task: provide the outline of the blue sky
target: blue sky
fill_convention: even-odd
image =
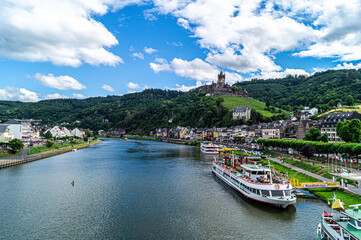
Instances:
[[[359,22],[361,18],[360,1],[331,1],[321,0],[316,2],[307,0],[300,1],[282,0],[264,1],[220,0],[56,0],[48,1],[30,0],[26,1],[14,0],[4,0],[0,4],[0,100],[36,101],[57,98],[79,98],[125,94],[150,88],[173,89],[184,91],[216,80],[218,71],[222,70],[226,72],[226,80],[230,83],[257,78],[265,79],[283,77],[289,74],[300,74],[309,76],[315,72],[330,69],[357,69],[361,67],[361,27]]]

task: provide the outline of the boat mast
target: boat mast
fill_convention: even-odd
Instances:
[[[271,169],[270,160],[268,160],[268,165],[270,172],[269,170],[270,174],[270,183],[273,184],[272,179],[272,173]]]

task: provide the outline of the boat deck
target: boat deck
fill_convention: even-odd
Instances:
[[[354,236],[358,239],[361,239],[361,231],[356,229],[351,226],[345,221],[337,221],[338,225],[339,225]]]
[[[237,164],[238,166],[235,168],[226,165],[219,162],[216,162],[218,165],[222,167],[227,169],[227,170],[248,182],[253,183],[257,183],[270,184],[270,182],[268,179],[260,180],[262,179],[256,180],[254,180],[246,176],[243,176],[242,168]],[[286,184],[291,183],[287,180],[279,177],[272,177],[272,183],[275,184]],[[252,167],[255,169],[267,169],[262,166],[254,165],[247,164],[249,165],[241,165],[243,168],[243,166]],[[240,174],[242,174],[242,176],[238,176],[237,173]]]

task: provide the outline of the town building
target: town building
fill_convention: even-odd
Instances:
[[[321,134],[327,133],[328,135],[329,141],[343,141],[337,136],[336,129],[336,124],[339,122],[344,122],[348,120],[356,119],[360,119],[361,121],[361,114],[360,114],[356,112],[335,112],[327,115],[325,119],[321,122]]]
[[[248,106],[245,106],[241,107],[237,107],[233,108],[232,113],[232,117],[234,120],[239,119],[245,119],[246,121],[250,119],[251,117],[251,108],[248,107]]]
[[[14,138],[13,134],[12,136],[10,132],[10,128],[9,126],[11,125],[0,125],[0,142],[5,142],[5,143],[10,141]]]
[[[77,128],[76,128],[72,130],[70,134],[72,134],[70,135],[76,137],[80,138],[83,138],[85,134],[83,134],[85,133]]]
[[[308,118],[317,114],[318,114],[319,110],[316,108],[312,108],[310,109],[309,107],[305,107],[304,109],[300,111],[301,115],[301,117],[300,115],[301,119],[308,119]]]
[[[14,119],[11,119],[1,124],[0,125],[8,125],[9,127],[9,131],[12,136],[13,134],[13,138],[15,138],[21,140],[22,140],[22,124],[18,121]]]

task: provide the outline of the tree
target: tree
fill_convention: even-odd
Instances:
[[[354,98],[350,95],[348,95],[346,99],[346,104],[350,106],[352,106],[354,103]]]
[[[47,131],[44,136],[46,139],[49,139],[53,137],[50,131]]]
[[[266,103],[266,107],[269,107],[271,105],[269,100],[267,100]]]
[[[87,137],[91,137],[92,135],[91,131],[88,129],[86,131],[85,129],[85,134]]]
[[[85,136],[84,139],[85,142],[89,142],[87,141],[89,140],[87,136]]]
[[[361,121],[358,119],[353,119],[352,121],[348,120],[344,122],[338,122],[336,125],[336,132],[337,134],[343,141],[348,142],[359,143],[361,140]]]
[[[308,133],[304,136],[304,140],[309,141],[321,141],[321,136],[322,138],[321,132],[318,128],[314,127],[310,128]]]
[[[50,148],[51,147],[55,144],[53,143],[55,142],[49,141],[46,142],[46,147]]]
[[[14,138],[16,139],[14,139],[9,142],[9,146],[11,147],[13,152],[15,152],[23,148],[24,146],[23,142],[21,140]]]
[[[325,133],[323,134],[322,135],[320,141],[327,143],[328,141],[328,135],[329,134]]]
[[[300,151],[302,155],[304,155],[308,159],[314,155],[316,151],[316,148],[314,146],[308,145],[306,145],[302,147]]]

